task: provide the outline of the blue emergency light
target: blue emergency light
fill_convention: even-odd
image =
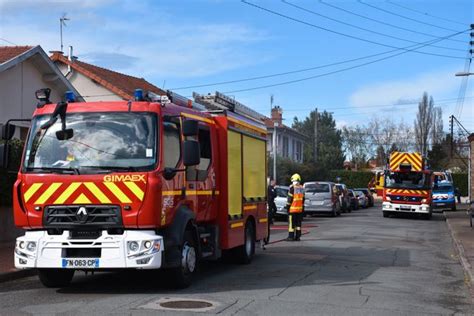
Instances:
[[[134,94],[135,101],[144,101],[143,90],[141,89],[135,89]]]
[[[75,102],[76,100],[76,95],[75,97],[74,92],[70,91],[66,91],[65,94],[65,98],[67,102],[72,103],[70,102]]]

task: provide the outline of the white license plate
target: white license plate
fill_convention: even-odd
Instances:
[[[440,206],[444,206],[447,204],[445,203],[438,203],[436,205]]]
[[[324,203],[324,201],[312,201],[312,203],[310,204],[315,205],[323,205]]]
[[[400,209],[405,210],[411,210],[411,207],[409,206],[403,206],[403,204],[400,208]]]
[[[99,259],[95,258],[69,258],[67,259],[62,259],[62,267],[65,268],[99,268]]]

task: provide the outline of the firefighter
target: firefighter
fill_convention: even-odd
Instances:
[[[275,203],[276,194],[275,185],[275,180],[271,180],[269,185],[267,189],[267,194],[268,212],[268,216],[269,224],[273,224],[273,220],[276,215],[277,209]]]
[[[301,178],[299,174],[293,174],[291,177],[291,183],[288,195],[287,206],[288,213],[289,233],[287,240],[290,241],[299,241],[301,234],[301,224],[303,215],[304,197],[304,190],[301,184]]]

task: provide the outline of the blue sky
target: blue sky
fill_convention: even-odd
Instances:
[[[46,51],[59,49],[59,17],[65,12],[70,19],[64,31],[64,45],[72,45],[79,59],[118,71],[145,78],[159,87],[176,88],[261,76],[313,67],[393,50],[389,47],[406,47],[414,44],[407,41],[426,42],[434,38],[407,30],[443,37],[469,28],[469,24],[474,22],[474,3],[470,0],[418,0],[366,1],[370,5],[432,25],[427,25],[381,11],[356,1],[325,0],[330,4],[361,15],[407,29],[402,30],[343,12],[314,0],[289,2],[328,17],[382,34],[377,35],[306,12],[279,1],[249,1],[258,5],[320,27],[383,44],[378,45],[328,32],[269,13],[235,0],[158,1],[76,0],[0,0],[0,44],[8,46],[7,40],[19,45],[42,45]],[[388,115],[411,124],[417,111],[415,103],[426,90],[443,109],[446,129],[448,115],[456,114],[469,130],[474,131],[474,91],[471,77],[462,111],[456,101],[462,78],[453,76],[455,72],[464,70],[464,60],[409,52],[380,62],[331,75],[274,87],[240,92],[235,91],[310,77],[360,64],[376,58],[288,75],[231,84],[176,90],[183,95],[190,95],[193,91],[204,93],[216,91],[225,92],[264,114],[269,114],[270,95],[274,94],[274,104],[282,106],[287,124],[291,124],[293,116],[304,117],[315,107],[333,112],[339,126],[366,123],[371,117]],[[419,51],[465,58],[467,53],[469,32],[452,38],[459,41],[444,40],[434,44],[450,49],[426,46]],[[452,22],[408,10],[418,10],[429,14],[458,22]]]

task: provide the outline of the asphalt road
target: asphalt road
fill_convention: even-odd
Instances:
[[[200,274],[191,287],[185,290],[173,290],[166,286],[168,276],[163,273],[105,273],[86,276],[82,273],[76,276],[71,287],[59,289],[46,289],[33,277],[0,284],[0,315],[33,314],[84,314],[88,315],[105,314],[129,315],[156,314],[160,303],[175,299],[186,300],[203,300],[209,302],[206,313],[228,315],[309,315],[328,314],[341,315],[460,314],[474,314],[474,309],[443,215],[436,213],[430,221],[410,218],[383,218],[379,207],[347,213],[337,218],[316,217],[305,219],[306,233],[300,242],[277,242],[258,252],[252,264],[244,266],[225,262],[206,263],[201,268]],[[276,240],[285,237],[284,223],[277,223],[272,238]],[[189,315],[189,312],[159,310],[160,314],[180,314]],[[195,302],[187,302],[183,307],[188,307]]]

